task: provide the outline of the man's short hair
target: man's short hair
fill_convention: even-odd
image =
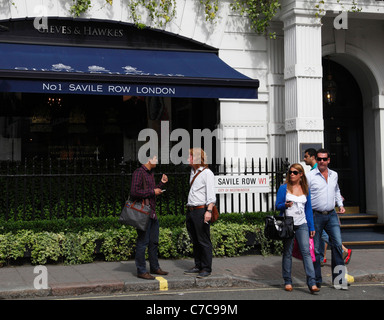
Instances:
[[[311,157],[316,157],[317,154],[315,149],[313,148],[309,148],[305,150],[305,153],[309,153],[307,154]]]
[[[148,152],[144,155],[143,156],[141,160],[143,160],[142,164],[145,164],[149,162],[147,161],[153,160],[153,158],[158,156],[157,153],[153,152]]]
[[[316,156],[320,153],[326,153],[328,158],[330,158],[330,152],[328,150],[324,148],[321,148],[317,150],[316,155]]]

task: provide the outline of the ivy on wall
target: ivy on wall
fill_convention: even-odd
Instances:
[[[138,28],[143,28],[147,26],[141,21],[143,20],[142,15],[147,14],[150,20],[154,23],[156,27],[163,27],[176,16],[176,0],[125,0],[128,4],[130,11],[131,17],[133,21]],[[74,2],[70,8],[70,13],[76,17],[78,17],[82,14],[86,12],[92,5],[90,0],[71,0]],[[113,0],[105,0],[106,4],[113,5]]]
[[[163,27],[173,19],[176,15],[176,4],[177,0],[125,0],[129,6],[131,17],[135,25],[139,28],[145,28],[146,24],[143,21],[143,17],[147,16],[154,24],[155,27]],[[230,7],[233,11],[245,16],[249,19],[251,28],[259,34],[266,34],[270,23],[280,7],[280,0],[231,0]],[[218,19],[219,5],[219,0],[198,0],[204,9],[205,19],[207,22],[214,23]],[[70,7],[70,12],[73,16],[78,17],[87,12],[92,5],[92,0],[72,0],[72,4]],[[320,18],[325,12],[324,6],[326,0],[314,0],[315,17]],[[342,9],[351,12],[359,12],[363,10],[357,6],[357,0],[353,0],[349,5],[349,9],[345,7],[341,0],[336,0]],[[114,0],[105,0],[106,4],[112,5]],[[274,38],[276,34],[270,34],[270,37]],[[13,1],[11,3],[15,5]]]
[[[142,28],[147,27],[143,21],[143,15],[147,15],[156,27],[163,27],[173,19],[176,15],[176,0],[124,0],[128,3],[132,20],[138,28]],[[280,7],[280,0],[232,0],[230,7],[233,11],[247,17],[250,23],[250,27],[258,34],[266,34],[271,21]],[[204,9],[205,20],[210,23],[215,23],[218,17],[219,7],[219,0],[199,0]],[[72,0],[73,4],[70,10],[71,14],[77,17],[86,12],[91,6],[91,0]],[[325,12],[324,6],[326,0],[314,0],[315,17],[320,18]],[[337,3],[341,5],[342,10],[346,10],[350,12],[358,12],[363,10],[357,6],[356,0],[352,0],[352,2],[347,9],[341,2],[341,0],[337,0]],[[112,5],[113,0],[105,0],[107,4]],[[270,32],[269,36],[275,39],[275,34]]]
[[[234,0],[230,7],[236,12],[240,12],[240,14],[248,16],[250,22],[251,28],[259,34],[265,34],[272,18],[276,15],[277,11],[280,7],[279,0]],[[270,38],[275,38],[275,33],[270,33]]]
[[[341,2],[341,0],[337,0],[337,2],[340,6],[340,7],[343,11],[354,12],[361,12],[362,10],[362,8],[358,7],[356,0],[352,0],[351,5],[350,3],[350,7],[348,10]],[[326,13],[325,12],[324,6],[325,4],[325,0],[317,0],[317,2],[315,6],[316,12],[315,17],[316,15],[317,18]]]
[[[132,20],[138,28],[142,28],[146,27],[143,21],[143,16],[146,14],[156,27],[163,27],[173,19],[176,15],[176,0],[125,0],[128,4]],[[279,0],[234,0],[230,5],[232,10],[248,17],[252,29],[260,34],[265,34],[271,20],[274,16],[280,6]],[[205,19],[207,22],[214,23],[218,17],[219,7],[219,0],[199,0],[204,9]],[[78,17],[86,12],[92,5],[90,0],[72,0],[73,3],[70,9],[71,14]],[[114,0],[105,0],[107,4],[112,5]]]

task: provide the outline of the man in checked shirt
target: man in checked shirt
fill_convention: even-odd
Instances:
[[[153,280],[156,278],[150,274],[167,275],[168,273],[160,268],[158,260],[159,225],[156,213],[156,197],[162,194],[164,185],[168,182],[168,178],[164,173],[158,185],[155,185],[154,173],[153,170],[157,164],[157,156],[150,156],[147,162],[137,169],[134,172],[132,176],[131,193],[132,200],[136,200],[149,199],[149,203],[151,208],[151,212],[148,226],[146,231],[137,230],[138,235],[136,245],[136,250],[135,261],[137,269],[137,274],[140,279]],[[148,255],[150,267],[150,273],[147,272],[145,257],[145,251],[148,246]]]

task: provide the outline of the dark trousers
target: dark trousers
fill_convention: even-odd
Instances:
[[[198,209],[187,212],[186,219],[186,226],[192,242],[193,246],[193,253],[196,267],[203,271],[212,272],[212,245],[210,237],[210,225],[205,223],[204,222],[204,216],[206,209],[202,208],[203,209]]]
[[[136,250],[135,261],[137,269],[137,274],[142,274],[147,272],[146,266],[145,255],[146,248],[148,247],[148,255],[150,267],[150,271],[155,271],[159,269],[158,254],[159,230],[159,223],[157,219],[149,219],[148,227],[146,231],[137,230],[137,235]]]

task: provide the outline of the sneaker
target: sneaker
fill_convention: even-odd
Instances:
[[[343,258],[345,259],[345,265],[346,265],[350,262],[352,253],[352,250],[350,249],[348,249],[347,253],[345,254],[347,254],[345,258],[344,258],[344,252],[343,254]]]
[[[200,272],[197,276],[197,278],[204,278],[209,276],[212,274],[209,272],[204,270]]]
[[[346,274],[345,277],[347,281],[347,284],[350,285],[352,283],[354,283],[354,277],[348,274]]]
[[[325,264],[327,260],[325,257],[321,262],[321,266],[322,268]]]
[[[200,269],[196,267],[194,267],[188,270],[186,270],[185,269],[184,274],[191,274],[193,275],[198,274],[200,273]]]

